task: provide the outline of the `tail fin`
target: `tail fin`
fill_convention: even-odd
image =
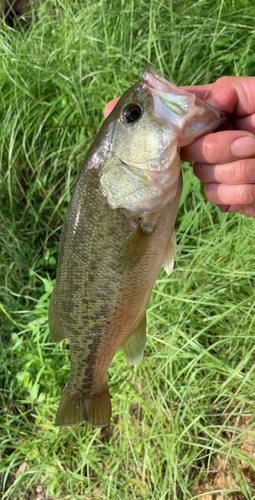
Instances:
[[[69,426],[78,424],[84,421],[87,422],[94,427],[103,427],[109,425],[111,417],[111,405],[108,384],[105,382],[100,392],[91,397],[78,397],[74,398],[70,396],[70,391],[67,383],[63,393],[57,413],[55,424],[57,426]]]

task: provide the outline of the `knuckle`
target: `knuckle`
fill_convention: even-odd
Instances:
[[[254,204],[255,202],[255,186],[253,185],[241,185],[239,186],[238,187],[238,197],[241,205],[247,205]]]
[[[209,136],[204,139],[202,146],[202,152],[203,156],[208,163],[215,163],[217,162],[218,150],[218,145],[217,143],[211,134],[209,134]]]
[[[215,85],[217,84],[218,85],[227,84],[227,86],[232,79],[232,77],[230,76],[222,76],[220,77],[216,80]]]
[[[229,76],[222,76],[215,81],[214,86],[214,88],[217,92],[217,89],[224,88],[229,88],[229,87],[233,82],[233,77]]]
[[[248,162],[245,160],[240,160],[236,166],[234,174],[235,180],[236,182],[240,183],[240,184],[249,182],[249,175]]]
[[[255,202],[255,186],[253,185],[249,185],[248,188],[248,200],[250,200],[246,203],[250,204],[254,204]]]

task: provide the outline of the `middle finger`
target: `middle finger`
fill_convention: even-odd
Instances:
[[[247,158],[255,155],[255,136],[252,134],[244,131],[232,130],[226,130],[208,134],[198,139],[192,144],[181,149],[181,156],[182,160],[190,162],[213,164],[229,163],[239,158]]]

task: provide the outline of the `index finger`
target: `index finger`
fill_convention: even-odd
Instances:
[[[200,98],[205,100],[210,104],[228,113],[237,117],[246,117],[255,113],[255,77],[245,77],[225,76],[220,78],[213,84],[190,87],[184,87],[184,89],[194,93]]]
[[[206,97],[206,101],[210,104],[235,116],[242,117],[250,115],[255,112],[255,77],[245,77],[225,76],[218,79],[212,86],[209,93]]]
[[[189,92],[195,94],[196,96],[197,97],[202,100],[206,100],[206,99],[210,92],[213,86],[213,84],[207,84],[203,85],[187,86],[185,86],[179,87],[187,92]]]

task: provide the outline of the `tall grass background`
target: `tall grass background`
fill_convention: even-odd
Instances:
[[[190,165],[183,164],[184,190],[176,223],[178,248],[174,271],[169,278],[162,269],[153,291],[148,309],[147,345],[144,360],[135,368],[130,367],[121,351],[117,353],[109,369],[109,380],[113,412],[112,426],[104,430],[87,428],[83,425],[67,428],[55,428],[54,421],[57,409],[70,369],[68,340],[57,346],[50,341],[47,313],[49,300],[55,280],[60,232],[77,175],[83,163],[86,152],[103,120],[103,106],[134,83],[141,74],[145,63],[149,60],[161,74],[178,85],[209,83],[224,75],[255,75],[255,8],[252,1],[244,0],[122,0],[48,1],[37,4],[29,23],[14,20],[13,26],[3,21],[0,30],[0,312],[1,337],[0,360],[1,399],[0,462],[2,499],[119,499],[198,499],[207,474],[222,457],[222,489],[212,490],[213,498],[255,499],[255,457],[241,445],[254,439],[254,335],[255,224],[253,219],[236,214],[223,214],[204,197],[202,186],[194,176]],[[232,477],[234,486],[230,488],[225,481],[227,473]]]

